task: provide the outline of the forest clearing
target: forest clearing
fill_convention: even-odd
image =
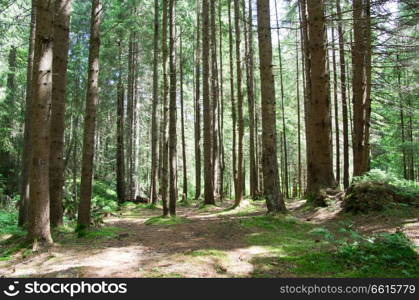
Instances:
[[[411,0],[0,0],[0,277],[5,278],[203,278],[399,278],[407,281],[419,277],[419,117],[419,3]],[[17,291],[13,284],[7,285],[8,293]]]

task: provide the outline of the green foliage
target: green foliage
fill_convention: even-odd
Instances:
[[[416,277],[419,275],[419,268],[418,255],[412,243],[403,233],[398,232],[393,234],[384,233],[370,238],[365,238],[359,235],[353,242],[345,242],[340,245],[336,252],[337,259],[343,260],[343,263],[357,271],[355,273],[359,275],[365,275],[382,274],[383,270],[391,270],[395,272],[399,271],[399,275],[413,276]]]
[[[226,253],[222,251],[215,249],[202,249],[193,251],[187,253],[187,255],[195,257],[202,256],[210,256],[219,257],[221,258],[226,257]]]
[[[181,217],[176,217],[178,216],[172,217],[165,217],[160,216],[156,217],[153,217],[147,220],[144,224],[149,225],[163,225],[167,226],[181,224],[189,222],[189,220],[185,218]]]
[[[84,238],[89,239],[111,239],[116,237],[118,233],[121,229],[120,228],[112,227],[102,227],[100,228],[90,229],[85,232],[84,237]]]

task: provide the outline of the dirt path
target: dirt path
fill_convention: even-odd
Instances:
[[[230,212],[224,210],[229,204],[224,202],[223,207],[213,207],[206,211],[191,207],[178,207],[178,217],[188,222],[172,225],[145,225],[146,220],[161,214],[161,210],[153,210],[144,208],[124,209],[120,215],[106,219],[104,229],[111,231],[110,235],[100,235],[95,238],[76,238],[74,233],[62,233],[55,237],[56,244],[46,252],[30,254],[23,258],[21,252],[8,262],[0,262],[0,276],[5,277],[246,277],[251,276],[255,268],[254,258],[271,255],[266,247],[250,245],[246,240],[248,236],[260,232],[261,228],[247,228],[240,225],[240,219],[265,213],[264,202],[253,202],[250,211],[245,208]],[[337,214],[338,208],[323,208],[313,212],[306,212],[301,208],[305,201],[293,201],[288,204],[289,210],[301,221],[328,227],[332,229],[338,225],[342,217]],[[395,231],[398,227],[377,215],[378,220],[366,222],[362,217],[352,217],[359,229],[370,232],[385,231]],[[406,232],[416,243],[418,240],[419,219],[406,224]],[[374,224],[379,224],[381,228],[376,228]],[[282,274],[282,276],[292,276],[292,274]]]
[[[249,247],[243,239],[248,230],[236,224],[233,217],[216,214],[225,208],[220,207],[214,208],[209,211],[200,211],[195,208],[178,207],[178,216],[188,219],[186,223],[168,226],[162,225],[144,225],[145,220],[160,214],[160,210],[141,209],[133,213],[129,211],[123,212],[121,216],[108,218],[105,222],[105,226],[116,228],[117,236],[112,238],[84,239],[71,238],[67,235],[59,236],[56,244],[46,252],[34,254],[4,266],[0,267],[0,272],[3,277],[161,277],[220,277],[247,276],[252,270],[252,265],[248,261],[255,253],[260,253],[261,249]],[[263,214],[263,207],[257,214]]]

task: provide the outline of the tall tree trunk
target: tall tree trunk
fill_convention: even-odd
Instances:
[[[168,81],[169,83],[168,72],[168,57],[167,36],[168,4],[168,0],[163,0],[163,7],[162,30],[162,47],[163,69],[163,119],[161,128],[162,144],[162,163],[161,190],[163,206],[163,216],[167,216],[169,214],[168,199],[168,193],[169,175],[168,171],[169,167],[169,159],[168,136],[169,114],[169,103],[168,99],[169,93],[169,88]]]
[[[344,48],[344,36],[342,24],[342,17],[341,13],[340,0],[336,0],[337,13],[338,23],[338,29],[339,51],[340,75],[340,87],[341,91],[342,111],[343,138],[343,185],[345,189],[349,187],[349,138],[348,115],[347,91],[346,76],[345,49]]]
[[[201,62],[200,51],[201,53],[200,44],[200,18],[201,14],[200,7],[200,0],[197,0],[196,3],[197,26],[196,33],[196,43],[195,72],[195,108],[194,115],[195,119],[194,121],[195,153],[195,199],[199,199],[201,192],[201,123],[200,88]]]
[[[353,176],[360,176],[368,170],[369,150],[369,119],[371,107],[370,95],[371,65],[369,17],[369,0],[353,0],[353,17],[354,23],[353,27],[354,39],[352,50],[352,56],[353,74],[352,78],[353,110],[353,165],[354,167]]]
[[[295,51],[296,57],[296,86],[297,92],[296,90],[297,96],[297,150],[297,161],[298,166],[297,169],[298,187],[298,191],[297,196],[301,197],[302,193],[303,193],[302,184],[302,172],[301,149],[301,117],[300,94],[300,90],[299,63],[299,58],[298,51],[299,53],[298,42],[298,31],[296,31],[296,47]]]
[[[258,37],[259,43],[260,70],[261,86],[262,110],[262,125],[263,163],[264,193],[268,210],[271,214],[286,210],[282,193],[280,192],[276,144],[276,116],[274,79],[272,69],[272,45],[270,23],[270,9],[269,0],[257,0]]]
[[[185,133],[185,129],[184,106],[184,79],[183,54],[182,35],[180,38],[180,55],[179,59],[180,67],[180,91],[181,113],[181,121],[182,143],[182,151],[183,173],[183,186],[182,201],[187,203],[188,199],[188,190],[187,171],[186,148]]]
[[[67,73],[69,42],[69,28],[71,8],[71,0],[55,0],[54,35],[53,70],[52,97],[51,113],[50,146],[50,164],[49,168],[50,178],[50,218],[51,226],[55,227],[63,224],[63,204],[62,204],[64,180],[64,138],[65,120]]]
[[[230,76],[230,95],[231,99],[232,121],[232,172],[234,188],[236,191],[238,187],[237,184],[237,154],[236,150],[237,146],[237,135],[236,108],[234,88],[234,72],[233,49],[233,40],[231,6],[233,0],[228,1],[228,13],[229,35],[229,54]]]
[[[403,96],[401,82],[401,76],[400,63],[399,56],[398,54],[396,55],[397,71],[396,69],[397,75],[397,80],[399,92],[399,98],[400,120],[401,139],[402,143],[402,159],[403,177],[408,180],[410,178],[408,177],[407,164],[405,146],[405,136],[404,113]]]
[[[169,131],[169,168],[170,172],[169,201],[169,209],[171,217],[176,215],[177,187],[177,174],[176,161],[177,151],[176,153],[177,145],[177,135],[176,128],[177,120],[176,97],[177,96],[176,89],[176,71],[175,48],[176,47],[175,40],[175,15],[174,0],[169,0],[169,26],[170,30],[169,45],[170,59],[169,57],[170,65],[170,86]]]
[[[96,124],[96,109],[99,97],[98,81],[99,77],[99,61],[100,39],[100,27],[102,11],[102,4],[100,0],[92,0],[91,24],[90,37],[89,57],[88,80],[87,84],[86,105],[84,127],[81,179],[80,190],[80,200],[78,212],[78,229],[82,230],[90,225],[91,196],[92,192],[93,159],[94,155],[95,136]]]
[[[32,115],[31,111],[32,103],[32,77],[33,71],[34,49],[36,25],[36,0],[32,0],[32,5],[30,27],[29,45],[27,63],[26,86],[25,112],[24,129],[23,151],[22,156],[22,164],[21,187],[20,196],[21,198],[19,208],[19,215],[18,222],[19,226],[23,226],[27,222],[29,201],[29,175],[31,160],[32,147],[30,147],[31,133],[31,119]]]
[[[219,89],[220,87],[219,110],[219,145],[220,157],[219,192],[220,200],[223,200],[224,194],[224,180],[225,164],[224,141],[224,91],[223,86],[224,88],[223,69],[223,54],[222,43],[223,39],[222,28],[222,3],[220,0],[218,6],[219,34],[219,57],[220,65],[219,69],[220,79]]]
[[[121,204],[125,201],[125,171],[124,148],[124,86],[122,80],[122,67],[121,48],[122,46],[120,42],[119,47],[119,74],[117,92],[117,158],[117,163],[116,167],[117,171],[116,177],[117,183],[117,191],[118,203]]]
[[[278,51],[279,67],[280,75],[281,97],[281,103],[282,125],[282,137],[284,164],[283,163],[284,177],[284,181],[285,195],[288,199],[290,197],[289,190],[289,186],[288,163],[288,156],[286,130],[285,117],[284,94],[283,78],[282,55],[280,39],[280,32],[278,12],[277,5],[277,0],[275,0],[276,23],[277,27],[277,33]]]
[[[54,0],[49,2],[38,0],[36,3],[36,18],[37,22],[35,36],[34,55],[32,81],[33,79],[32,94],[31,142],[32,154],[29,176],[30,186],[30,197],[28,217],[28,238],[30,242],[33,242],[35,247],[38,242],[49,244],[52,243],[50,231],[49,162],[49,138],[50,120],[49,107],[51,103],[52,81],[53,41]]]
[[[158,56],[159,46],[158,48],[159,30],[159,0],[154,0],[154,29],[153,52],[153,93],[152,116],[152,138],[151,161],[151,194],[150,192],[151,201],[154,205],[157,204],[158,197],[157,194],[157,153],[158,133],[157,118],[158,94]]]
[[[127,153],[126,157],[127,163],[127,179],[128,189],[127,193],[128,199],[132,199],[135,197],[134,192],[134,173],[133,162],[134,164],[133,155],[133,137],[134,105],[134,81],[135,75],[134,58],[135,32],[131,31],[129,38],[128,63],[128,70],[127,105],[127,136],[126,134],[127,142]]]
[[[213,131],[212,136],[212,164],[214,196],[215,198],[219,198],[219,176],[220,164],[219,141],[219,119],[218,121],[219,113],[219,85],[218,78],[217,55],[216,20],[216,12],[215,5],[217,1],[213,0],[210,3],[210,32],[211,74],[211,82],[212,114],[212,127]]]
[[[203,0],[202,11],[202,17],[203,21],[202,28],[202,52],[203,80],[203,95],[204,125],[204,180],[205,184],[204,199],[204,204],[215,204],[212,173],[212,126],[210,92],[209,79],[210,67],[209,58],[210,36],[209,4],[207,0]]]
[[[241,61],[241,44],[240,21],[241,16],[240,13],[240,9],[239,0],[234,0],[234,9],[236,48],[236,61],[237,83],[237,98],[238,138],[237,176],[237,180],[235,194],[235,201],[234,206],[237,207],[241,202],[243,198],[243,181],[244,177],[243,166],[244,163],[243,158],[243,140],[244,132],[243,109],[242,80]]]
[[[310,97],[308,100],[306,113],[307,149],[309,153],[307,161],[308,170],[307,179],[307,190],[308,194],[315,195],[319,194],[320,190],[326,188],[335,186],[333,171],[333,162],[331,158],[332,152],[331,145],[330,110],[330,106],[328,94],[328,79],[326,65],[325,30],[324,3],[323,0],[307,1],[309,41],[307,46],[310,56],[310,80],[311,84]]]
[[[247,74],[246,78],[247,88],[248,108],[249,114],[249,155],[250,157],[249,164],[250,194],[252,199],[256,199],[258,192],[258,182],[256,166],[255,141],[255,123],[254,90],[254,71],[253,42],[252,14],[252,5],[251,0],[249,0],[248,5],[248,17],[246,22],[245,20],[245,24],[248,23],[245,32],[245,42],[246,68]],[[245,1],[243,0],[243,12],[245,12]]]
[[[339,118],[338,111],[339,113],[337,90],[338,83],[337,82],[337,72],[336,61],[335,46],[335,42],[334,25],[332,25],[332,61],[333,67],[332,65],[333,71],[333,97],[334,101],[335,129],[335,145],[336,151],[335,149],[336,157],[336,183],[339,187],[340,181],[340,141],[339,122]]]

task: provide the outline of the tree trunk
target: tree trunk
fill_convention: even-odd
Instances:
[[[250,158],[249,163],[250,194],[252,199],[256,199],[258,192],[258,181],[256,167],[255,142],[255,119],[254,96],[254,88],[253,84],[254,80],[254,73],[253,40],[252,15],[252,8],[251,1],[249,0],[248,5],[248,17],[245,23],[248,23],[245,32],[245,45],[246,67],[247,74],[246,78],[247,88],[248,108],[249,114],[249,154]],[[245,12],[245,0],[242,1],[243,5],[243,12]]]
[[[258,37],[259,43],[260,71],[262,104],[262,127],[263,161],[264,195],[265,195],[268,212],[275,213],[282,211],[286,211],[282,193],[280,192],[276,144],[276,118],[275,95],[274,79],[272,69],[272,47],[270,23],[270,9],[269,0],[257,0]]]
[[[212,173],[212,127],[210,94],[209,77],[210,70],[209,57],[210,36],[209,19],[209,5],[208,0],[203,0],[202,11],[202,17],[203,21],[202,28],[202,47],[203,85],[203,99],[204,121],[204,179],[205,183],[204,202],[206,204],[215,204]]]
[[[159,0],[154,0],[154,29],[153,52],[153,93],[152,116],[152,138],[151,161],[151,194],[150,192],[151,201],[154,205],[157,204],[158,197],[157,194],[157,153],[158,133],[157,118],[158,94],[158,55],[159,47],[158,49],[159,29]]]
[[[234,188],[236,191],[238,187],[237,184],[237,156],[236,149],[237,139],[236,126],[237,128],[236,121],[236,107],[234,89],[234,72],[233,49],[233,41],[232,26],[231,5],[232,1],[228,1],[228,12],[229,34],[229,54],[230,76],[230,95],[231,99],[232,121],[232,172]]]
[[[339,51],[340,75],[340,87],[341,91],[342,111],[343,138],[343,185],[345,189],[349,187],[349,138],[348,115],[347,91],[346,76],[346,65],[345,60],[344,41],[344,37],[341,18],[342,18],[340,4],[340,0],[336,0],[337,13],[338,23],[338,29]]]
[[[124,86],[122,80],[122,67],[121,48],[122,46],[120,42],[119,47],[119,77],[117,91],[117,158],[117,172],[116,176],[117,184],[117,191],[118,203],[121,204],[125,201],[125,171],[124,148]]]
[[[25,111],[24,130],[24,138],[23,143],[21,189],[20,193],[21,201],[20,199],[18,224],[22,227],[27,222],[29,201],[29,175],[31,160],[32,147],[30,147],[31,133],[31,122],[32,114],[31,110],[32,106],[32,79],[33,71],[34,49],[36,25],[36,0],[32,0],[32,5],[30,27],[29,46],[27,64],[26,87]]]
[[[216,12],[215,8],[216,0],[212,0],[210,3],[210,29],[211,68],[211,82],[212,114],[212,127],[213,131],[212,136],[212,164],[214,196],[215,198],[219,198],[219,171],[220,167],[219,138],[219,107],[218,103],[219,93],[218,70],[217,63],[217,49],[216,28],[216,24],[215,20]]]
[[[329,187],[334,187],[333,165],[331,144],[330,111],[330,106],[328,94],[328,77],[326,67],[325,28],[324,5],[323,0],[307,1],[309,41],[307,46],[310,56],[310,81],[311,83],[310,96],[307,103],[306,117],[307,147],[308,154],[307,165],[308,170],[307,179],[307,193],[314,196],[319,194],[320,190]]]
[[[163,216],[167,216],[169,214],[168,199],[168,193],[169,175],[168,171],[169,167],[169,153],[168,142],[169,108],[169,100],[168,102],[169,91],[168,80],[169,80],[167,71],[168,65],[168,55],[167,38],[167,34],[168,0],[163,0],[163,7],[162,30],[162,44],[163,66],[163,119],[161,128],[162,144],[162,163],[161,190],[163,206]]]
[[[71,8],[71,0],[55,0],[54,35],[53,73],[51,114],[50,145],[50,164],[49,168],[50,178],[50,218],[51,226],[55,227],[63,224],[63,204],[62,204],[64,180],[64,140],[65,118],[66,91],[67,77],[67,70],[69,43],[69,28]]]
[[[296,90],[297,96],[297,149],[298,147],[297,156],[298,165],[297,172],[297,176],[298,180],[297,181],[298,183],[297,196],[301,197],[303,193],[302,184],[302,172],[301,149],[301,113],[300,98],[299,65],[299,58],[298,51],[299,53],[298,44],[298,31],[296,31],[296,47],[295,51],[296,57],[296,86],[297,92]]]
[[[241,45],[240,22],[240,17],[241,19],[239,0],[234,0],[234,9],[236,48],[236,61],[237,83],[237,98],[238,138],[238,148],[237,171],[237,180],[235,192],[235,201],[234,206],[237,207],[241,202],[243,198],[243,181],[244,177],[243,166],[243,140],[244,132],[243,109],[242,80],[241,61]]]
[[[54,0],[49,2],[38,0],[36,4],[36,21],[37,19],[35,38],[34,53],[32,97],[31,140],[32,155],[29,175],[30,187],[30,197],[28,217],[28,238],[30,242],[33,242],[35,247],[38,242],[51,244],[52,240],[50,232],[49,162],[49,138],[50,120],[49,107],[51,103],[52,81],[53,41]]]
[[[224,194],[224,180],[225,164],[224,141],[224,92],[223,85],[224,87],[223,70],[223,50],[222,43],[223,39],[222,28],[222,3],[223,2],[219,1],[218,8],[219,33],[219,59],[220,63],[219,72],[220,76],[219,85],[220,94],[219,101],[219,113],[218,117],[219,123],[219,140],[220,162],[219,187],[219,194],[220,200],[223,200]]]
[[[175,15],[174,0],[169,0],[169,26],[170,30],[169,45],[170,56],[169,60],[170,66],[170,105],[169,112],[170,110],[169,123],[169,166],[170,172],[169,203],[170,216],[176,216],[177,186],[177,175],[176,160],[177,136],[176,127],[177,121],[176,96],[176,79],[175,42]]]
[[[180,38],[180,55],[179,59],[180,69],[180,93],[181,115],[181,122],[182,144],[182,154],[183,176],[183,186],[182,201],[186,203],[188,200],[188,192],[187,169],[186,152],[185,129],[184,106],[184,87],[183,89],[184,81],[183,56],[182,41],[182,35]]]
[[[289,189],[288,161],[287,141],[286,132],[285,116],[284,95],[283,74],[282,59],[282,55],[280,39],[279,22],[278,12],[277,7],[277,0],[275,0],[276,23],[277,27],[277,33],[278,51],[279,67],[280,75],[281,97],[281,102],[282,124],[282,137],[284,164],[283,163],[284,177],[284,182],[285,194],[286,198],[290,198]]]
[[[370,94],[371,69],[370,46],[369,13],[369,0],[353,0],[353,17],[354,23],[353,27],[354,39],[352,50],[352,56],[353,74],[352,78],[353,112],[353,165],[354,167],[353,176],[360,176],[368,170],[369,150],[369,119],[371,107]]]
[[[99,95],[98,83],[99,75],[99,61],[100,39],[100,26],[102,11],[102,5],[100,0],[92,0],[91,26],[90,35],[89,60],[88,76],[86,100],[86,105],[84,127],[82,162],[81,182],[80,187],[80,200],[78,214],[78,229],[82,230],[90,225],[91,196],[92,192],[93,159],[94,155],[96,116],[96,111]]]
[[[195,109],[194,114],[195,118],[194,123],[195,149],[195,199],[199,199],[201,192],[201,120],[200,97],[200,74],[201,70],[200,66],[201,62],[200,51],[200,14],[201,16],[200,7],[200,0],[197,0],[196,5],[197,24],[196,37],[196,43],[195,74]]]
[[[337,71],[336,62],[335,45],[334,41],[335,41],[334,27],[332,24],[332,61],[333,67],[332,65],[333,71],[333,91],[334,105],[335,125],[335,145],[336,151],[335,149],[336,157],[336,183],[339,187],[340,181],[340,142],[339,121],[339,117],[338,113],[339,109],[338,105],[337,86],[338,86],[337,81]]]

